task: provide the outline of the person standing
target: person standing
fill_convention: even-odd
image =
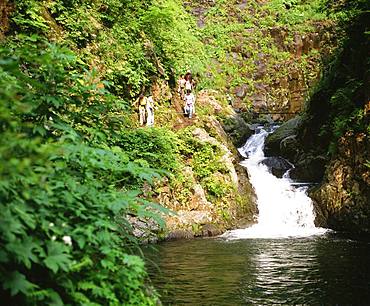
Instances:
[[[193,81],[192,75],[190,71],[186,71],[188,72],[186,73],[184,78],[185,80],[185,91],[189,90],[192,91],[193,91],[193,90],[195,86],[194,79]]]
[[[146,120],[146,110],[147,98],[143,95],[145,94],[140,94],[139,98],[132,104],[136,107],[138,107],[139,117],[139,122],[142,127],[145,124]]]
[[[179,94],[181,99],[183,100],[184,99],[185,91],[185,87],[186,81],[183,75],[182,74],[178,82],[178,90],[177,90]]]
[[[146,100],[146,110],[147,116],[146,125],[149,126],[153,126],[154,124],[154,108],[155,108],[154,104],[154,100],[152,96],[148,96]]]
[[[184,108],[184,110],[185,114],[189,116],[189,118],[192,118],[192,115],[195,114],[195,97],[193,93],[192,93],[190,89],[187,89],[186,92],[186,94],[184,98],[185,103]]]

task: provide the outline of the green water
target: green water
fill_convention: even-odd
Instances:
[[[368,241],[344,238],[333,233],[318,237],[295,239],[251,239],[232,241],[227,241],[220,239],[205,239],[167,242],[148,247],[144,250],[147,257],[152,282],[162,296],[163,305],[271,305],[282,304],[329,305],[363,305],[370,304],[370,245]]]

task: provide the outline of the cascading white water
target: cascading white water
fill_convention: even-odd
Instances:
[[[321,228],[315,228],[314,221],[313,205],[311,199],[307,196],[305,187],[298,188],[292,187],[292,182],[286,174],[282,178],[278,178],[269,172],[268,167],[260,162],[265,158],[263,150],[265,138],[269,133],[263,129],[259,129],[254,135],[250,137],[246,143],[239,151],[246,159],[240,164],[248,169],[250,180],[255,190],[257,198],[257,205],[259,210],[258,223],[246,229],[240,229],[229,231],[222,236],[229,239],[256,238],[273,238],[296,237],[304,237],[323,234],[328,230]]]

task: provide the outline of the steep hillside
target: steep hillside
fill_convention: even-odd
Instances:
[[[333,20],[327,17],[322,1],[285,1],[281,0],[265,1],[251,1],[234,0],[230,1],[191,1],[186,7],[196,16],[200,30],[200,39],[205,43],[207,54],[211,61],[211,67],[207,70],[204,86],[211,86],[219,89],[233,97],[235,107],[252,113],[267,112],[284,113],[273,117],[277,119],[291,118],[295,113],[303,110],[304,100],[310,89],[319,77],[322,63],[334,50],[336,33]]]

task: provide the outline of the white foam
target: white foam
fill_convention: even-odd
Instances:
[[[250,180],[256,192],[258,209],[259,209],[258,223],[248,228],[229,231],[222,236],[231,239],[256,238],[275,238],[298,237],[305,237],[324,234],[328,230],[315,227],[314,222],[315,218],[311,199],[307,196],[305,187],[297,188],[293,187],[293,183],[287,175],[282,178],[278,178],[269,172],[268,167],[261,163],[264,158],[263,148],[265,139],[269,133],[262,129],[248,139],[246,143],[239,151],[243,156],[248,157],[241,164],[248,169]]]

